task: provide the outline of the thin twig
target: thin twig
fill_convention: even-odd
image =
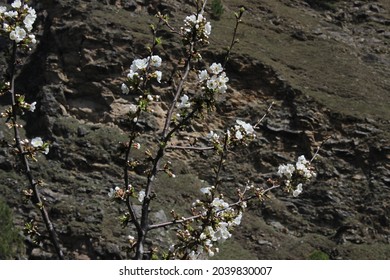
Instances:
[[[313,156],[309,162],[312,163],[312,162],[318,154],[321,148],[331,137],[332,136],[329,136],[325,138],[324,141],[321,142],[320,145],[319,144],[316,150],[316,151]]]
[[[166,150],[187,150],[204,151],[213,150],[216,148],[209,146],[205,147],[187,146],[175,146],[171,145],[166,147]]]
[[[270,106],[269,106],[267,110],[260,120],[252,127],[255,129],[256,129],[265,118],[269,113],[271,111],[272,107],[274,104],[274,102],[272,102]]]
[[[237,35],[238,27],[241,22],[241,18],[243,14],[244,10],[240,9],[239,14],[235,14],[236,20],[235,28],[234,29],[232,39],[230,44],[227,50],[227,52],[225,56],[225,59],[223,65],[223,67],[224,69],[230,57],[230,54],[235,44],[238,43],[238,40],[236,39]]]

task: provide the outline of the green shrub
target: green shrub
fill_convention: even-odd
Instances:
[[[324,252],[320,250],[316,250],[314,251],[309,255],[309,259],[312,260],[329,260],[329,255]]]
[[[22,245],[22,241],[20,236],[19,236],[17,231],[14,227],[12,219],[12,214],[11,210],[8,206],[4,201],[0,199],[0,259],[10,259],[15,258]]]
[[[211,17],[216,20],[219,20],[221,17],[224,11],[224,8],[221,0],[212,0],[211,5]]]

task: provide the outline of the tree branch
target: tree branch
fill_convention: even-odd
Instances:
[[[12,123],[14,134],[15,141],[15,145],[19,153],[20,158],[23,164],[25,169],[25,173],[28,179],[31,188],[33,192],[33,201],[38,207],[40,211],[46,227],[49,233],[50,238],[59,259],[64,259],[64,255],[61,249],[55,229],[50,219],[47,211],[42,201],[40,193],[38,188],[38,184],[33,177],[27,157],[23,150],[17,123],[18,116],[17,115],[18,105],[16,101],[15,90],[15,81],[16,75],[15,70],[16,56],[17,46],[16,42],[13,42],[10,68],[11,74],[11,88],[10,88],[12,108]]]
[[[149,230],[153,230],[155,229],[162,228],[170,226],[177,224],[181,224],[191,220],[195,220],[200,218],[204,215],[200,214],[199,214],[179,219],[173,220],[171,221],[158,224],[152,225],[149,226]],[[220,209],[220,210],[216,212],[218,213],[239,205],[245,202],[247,202],[256,198],[258,198],[258,195],[251,195],[251,196],[233,203],[229,204],[229,206],[223,209]],[[261,194],[263,195],[267,193],[272,190],[280,187],[280,185],[275,185],[267,189],[263,190]]]

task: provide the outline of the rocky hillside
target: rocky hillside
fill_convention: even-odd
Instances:
[[[223,173],[223,182],[227,193],[234,197],[235,187],[244,185],[249,180],[261,185],[267,178],[274,176],[279,164],[293,161],[301,154],[311,157],[322,143],[316,163],[318,174],[316,181],[296,199],[276,190],[262,205],[252,204],[242,224],[232,239],[224,243],[217,258],[229,259],[308,259],[320,255],[335,259],[390,259],[390,77],[390,5],[388,0],[367,1],[285,0],[247,0],[244,5],[246,9],[238,37],[239,41],[227,66],[230,88],[206,123],[195,123],[193,128],[180,134],[181,139],[189,141],[214,129],[222,129],[234,122],[237,117],[254,123],[262,117],[273,101],[274,107],[260,126],[258,139],[248,147],[232,151]],[[33,166],[34,174],[45,182],[42,191],[67,258],[74,259],[126,259],[126,237],[132,229],[121,228],[118,222],[122,207],[107,198],[108,190],[122,184],[122,158],[117,144],[126,140],[126,113],[133,96],[122,96],[120,88],[126,70],[134,58],[145,56],[151,39],[148,24],[157,22],[153,15],[158,11],[169,14],[172,26],[179,26],[194,7],[183,0],[52,0],[35,2],[40,17],[37,26],[39,42],[17,78],[18,90],[27,94],[27,100],[38,100],[38,110],[26,117],[26,136],[40,136],[52,142],[50,153]],[[170,155],[176,179],[162,176],[158,179],[159,193],[152,210],[154,221],[166,221],[172,208],[184,212],[203,182],[211,181],[215,159],[208,153],[193,154],[175,152]],[[27,184],[8,148],[0,148],[0,193],[13,210],[16,227],[21,229],[26,221],[41,218],[32,205],[22,203],[21,192]],[[234,13],[244,2],[236,0],[223,0],[225,13],[220,20],[212,22],[211,48],[201,54],[207,62],[222,60],[224,52],[220,50],[229,44],[234,25]],[[159,32],[164,42],[157,52],[167,64],[166,71],[170,70],[181,52],[179,40],[164,29]],[[28,240],[17,258],[50,259],[55,257],[49,241],[43,239],[38,245]],[[144,117],[139,123],[151,135],[157,134],[166,107],[163,103],[154,107],[154,113]],[[165,75],[160,90],[163,100],[169,100],[170,79]],[[150,238],[158,242],[170,242],[170,232],[160,231]],[[131,174],[134,185],[143,183],[142,169]],[[0,136],[5,142],[13,138],[4,125],[0,130]],[[142,147],[148,147],[152,138],[147,136],[141,139]],[[2,110],[8,101],[2,99],[0,105]]]

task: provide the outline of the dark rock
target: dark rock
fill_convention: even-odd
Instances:
[[[1,169],[5,171],[11,171],[13,167],[11,163],[6,157],[2,156],[0,156],[0,169]]]
[[[291,37],[300,41],[306,41],[308,40],[308,36],[306,35],[304,31],[300,30],[296,31],[291,35]]]
[[[121,1],[123,2],[122,4],[124,8],[125,9],[131,11],[135,11],[137,7],[137,4],[135,0],[124,0],[126,1]]]
[[[83,137],[88,134],[88,132],[84,127],[80,126],[77,128],[77,136],[79,137]]]

